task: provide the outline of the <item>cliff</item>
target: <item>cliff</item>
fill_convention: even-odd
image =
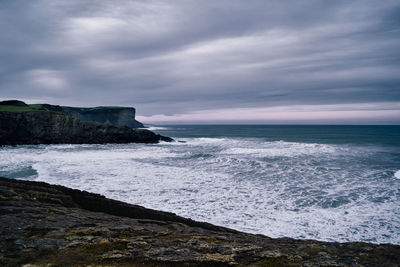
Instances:
[[[347,243],[322,242],[313,240],[297,240],[289,238],[272,239],[265,236],[248,234],[180,217],[170,213],[147,209],[139,206],[108,199],[100,195],[44,183],[0,178],[0,266],[7,266],[108,266],[274,266],[397,266],[400,261],[400,246],[388,244],[372,244],[359,242]]]
[[[0,101],[0,111],[49,111],[61,113],[72,116],[82,121],[116,125],[121,126],[127,126],[133,128],[144,128],[143,124],[135,119],[136,110],[131,107],[114,107],[110,106],[87,108],[81,108],[64,106],[45,104],[34,104],[28,105],[20,100],[7,100],[5,101]]]
[[[22,101],[14,100],[0,101],[0,145],[41,144],[85,144],[122,143],[155,143],[161,140],[166,141],[173,141],[171,138],[158,135],[148,130],[142,129],[132,129],[143,125],[135,120],[135,108],[113,107],[81,108],[64,107],[46,104],[42,104],[28,105]]]
[[[172,139],[158,135],[148,130],[142,129],[135,129],[125,126],[115,126],[115,125],[86,122],[80,120],[74,117],[61,113],[45,111],[32,111],[30,110],[22,111],[18,108],[17,111],[0,111],[0,145],[42,144],[92,144],[115,143],[155,143],[161,140],[168,141],[172,141]]]
[[[71,116],[86,122],[93,122],[116,125],[121,126],[127,126],[133,128],[144,128],[144,125],[135,119],[135,114],[136,110],[131,107],[106,107],[82,108],[63,106],[44,104],[39,104],[37,105],[31,105],[32,107],[37,108],[43,110],[64,113]]]

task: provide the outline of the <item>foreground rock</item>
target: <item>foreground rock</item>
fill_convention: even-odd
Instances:
[[[115,143],[156,143],[161,140],[166,141],[172,141],[171,138],[161,136],[145,129],[135,129],[125,126],[115,126],[115,125],[86,122],[80,120],[76,118],[62,113],[46,111],[0,111],[0,145],[42,144],[92,144]]]
[[[77,266],[96,265],[113,266],[117,265],[132,266],[227,266],[231,265],[246,266],[397,266],[400,261],[400,246],[387,244],[379,245],[364,243],[331,243],[308,240],[297,240],[288,238],[272,239],[264,236],[248,234],[180,217],[173,214],[153,210],[108,199],[102,196],[58,186],[42,183],[0,178],[0,266],[9,266],[32,264],[38,266]]]

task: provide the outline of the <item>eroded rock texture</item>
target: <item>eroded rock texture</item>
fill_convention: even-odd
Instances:
[[[44,183],[0,178],[0,266],[17,266],[27,264],[38,266],[113,266],[117,265],[128,266],[398,266],[400,259],[400,246],[387,244],[381,245],[362,243],[332,243],[309,240],[297,240],[288,238],[272,239],[265,236],[248,234],[180,217],[170,213],[157,211],[109,199],[99,195]]]
[[[100,123],[131,127],[132,128],[142,128],[145,126],[143,124],[135,119],[135,115],[136,111],[135,108],[129,107],[106,107],[84,108],[71,107],[46,104],[42,104],[41,109],[50,111],[54,111],[64,113],[83,121]]]
[[[76,118],[62,113],[46,111],[4,112],[0,112],[0,145],[42,144],[92,144],[115,143],[155,143],[160,140],[167,141],[172,141],[171,138],[161,136],[145,129],[133,129],[127,126],[120,126],[82,121]]]

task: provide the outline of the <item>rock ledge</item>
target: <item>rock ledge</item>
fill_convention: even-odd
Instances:
[[[234,230],[188,219],[170,213],[147,209],[142,207],[108,199],[103,196],[60,186],[37,182],[0,178],[0,266],[18,266],[26,264],[30,266],[113,266],[117,265],[130,266],[304,266],[397,266],[400,261],[400,246],[388,244],[381,245],[357,242],[353,243],[333,243],[310,240],[298,240],[287,238],[272,239],[265,236],[242,233]]]

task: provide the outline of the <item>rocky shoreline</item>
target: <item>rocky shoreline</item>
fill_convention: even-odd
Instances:
[[[400,246],[388,244],[372,244],[360,242],[346,243],[324,242],[312,240],[297,240],[289,238],[272,239],[262,235],[247,234],[230,229],[188,219],[170,213],[153,210],[109,199],[99,195],[46,183],[0,178],[0,266],[20,266],[26,264],[30,266],[113,266],[117,265],[130,266],[304,266],[398,266],[400,259]]]

